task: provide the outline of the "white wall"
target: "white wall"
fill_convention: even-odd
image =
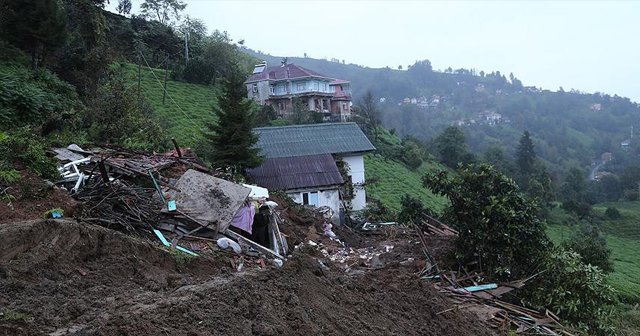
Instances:
[[[327,190],[320,190],[308,189],[310,190],[292,191],[287,191],[287,195],[292,198],[293,201],[299,204],[303,204],[303,198],[302,194],[306,192],[318,192],[318,207],[327,206],[333,210],[334,214],[331,221],[335,224],[339,224],[339,206],[340,202],[339,197],[339,193],[337,189]]]
[[[357,211],[364,209],[366,206],[366,193],[363,185],[365,181],[365,172],[363,155],[359,155],[355,156],[347,156],[342,158],[342,160],[349,165],[350,170],[349,175],[351,176],[354,187],[354,198],[351,202],[352,210]]]

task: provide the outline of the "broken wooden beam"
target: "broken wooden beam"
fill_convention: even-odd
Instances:
[[[266,254],[271,255],[282,260],[286,260],[286,258],[282,256],[278,253],[255,242],[236,233],[230,230],[226,230],[223,234],[235,239],[240,240],[246,243],[254,248],[259,251]]]

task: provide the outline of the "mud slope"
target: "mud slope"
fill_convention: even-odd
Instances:
[[[491,335],[492,331],[467,314],[435,314],[452,306],[428,284],[398,269],[373,271],[359,277],[350,277],[321,267],[311,252],[299,251],[286,263],[284,268],[232,273],[224,254],[215,259],[200,258],[188,261],[157,248],[154,244],[134,239],[102,228],[65,221],[40,221],[0,225],[0,335],[345,335]]]

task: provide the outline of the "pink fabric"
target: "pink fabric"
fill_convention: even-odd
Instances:
[[[234,216],[231,222],[231,225],[251,234],[252,232],[252,228],[255,212],[255,207],[250,203],[240,208]]]

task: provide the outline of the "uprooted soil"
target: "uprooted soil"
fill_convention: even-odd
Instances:
[[[72,217],[78,206],[78,202],[73,199],[66,190],[56,187],[52,187],[39,177],[25,169],[20,170],[21,176],[20,180],[9,185],[0,185],[0,224],[33,219],[42,218],[45,212],[55,208],[63,209],[65,217]]]
[[[323,335],[492,335],[492,331],[468,314],[438,314],[452,305],[429,284],[401,268],[390,268],[367,272],[358,276],[349,276],[327,261],[325,267],[318,262],[318,250],[298,249],[282,268],[270,267],[238,273],[231,270],[226,253],[213,258],[189,258],[162,250],[154,243],[83,223],[50,220],[0,225],[0,335]]]

